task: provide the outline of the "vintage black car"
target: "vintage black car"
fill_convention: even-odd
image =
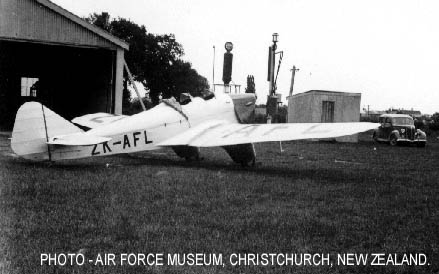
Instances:
[[[402,114],[382,114],[379,118],[380,127],[374,131],[373,135],[373,139],[378,142],[387,142],[393,146],[403,143],[411,144],[415,144],[420,147],[424,147],[427,141],[425,132],[419,129],[415,129],[413,118],[408,115]]]

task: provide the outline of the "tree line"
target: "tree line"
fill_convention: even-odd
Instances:
[[[176,41],[174,34],[155,34],[149,33],[144,25],[139,25],[127,19],[119,17],[114,19],[106,12],[90,14],[85,20],[97,26],[128,43],[130,47],[125,53],[125,59],[133,75],[134,79],[142,84],[148,92],[153,105],[159,104],[159,97],[166,98],[174,97],[178,99],[181,93],[189,93],[193,96],[199,96],[204,91],[209,89],[209,85],[207,79],[201,75],[193,68],[191,63],[183,60],[184,50],[182,45]],[[123,98],[123,105],[124,109],[130,107],[131,102],[129,91],[125,88]],[[125,87],[127,86],[127,75],[124,75],[124,79]]]

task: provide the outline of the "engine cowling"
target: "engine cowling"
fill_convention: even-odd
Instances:
[[[254,123],[255,117],[255,109],[256,97],[255,95],[250,93],[245,93],[247,94],[231,94],[230,96],[233,101],[234,108],[236,116],[239,122],[245,124]]]

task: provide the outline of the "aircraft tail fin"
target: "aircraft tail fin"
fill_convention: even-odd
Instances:
[[[17,113],[12,134],[11,146],[13,151],[19,156],[27,159],[36,160],[51,160],[51,154],[50,147],[48,143],[51,137],[59,135],[77,133],[82,132],[82,130],[60,116],[40,103],[36,102],[27,102],[20,107]]]

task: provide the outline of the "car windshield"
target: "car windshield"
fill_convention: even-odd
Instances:
[[[413,119],[409,117],[395,117],[393,118],[392,119],[392,124],[395,125],[414,125]]]

